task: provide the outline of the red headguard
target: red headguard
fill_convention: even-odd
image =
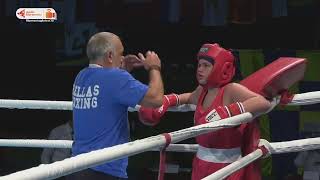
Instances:
[[[235,59],[232,53],[229,51],[219,46],[220,45],[216,43],[214,44],[203,44],[197,55],[197,60],[203,59],[208,61],[212,63],[213,64],[213,68],[207,79],[207,83],[201,85],[207,88],[211,87],[212,88],[220,87],[230,82],[232,79],[235,73],[235,67],[234,63]]]

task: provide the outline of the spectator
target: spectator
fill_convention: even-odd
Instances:
[[[54,162],[63,160],[67,158],[71,157],[71,149],[69,148],[44,148],[41,155],[41,163],[44,164],[49,164]],[[49,135],[48,139],[51,140],[72,140],[73,134],[73,132],[72,125],[73,127],[72,118],[65,123],[52,129]],[[66,177],[62,177],[58,179],[63,179]]]
[[[62,160],[71,156],[71,149],[65,148],[44,148],[42,153],[41,156],[41,163],[43,164],[47,164]],[[65,123],[51,130],[51,131],[48,138],[50,140],[72,140],[73,131],[72,128],[72,120],[70,120]]]

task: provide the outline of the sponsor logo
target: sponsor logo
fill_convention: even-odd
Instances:
[[[57,15],[56,11],[52,8],[18,8],[16,12],[16,16],[18,19],[25,20],[28,22],[54,22],[56,19],[57,21]]]
[[[205,119],[206,119],[207,122],[211,122],[216,121],[221,119],[221,118],[215,109],[213,110],[209,113],[208,114]]]

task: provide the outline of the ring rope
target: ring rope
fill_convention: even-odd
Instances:
[[[263,153],[261,149],[257,149],[251,153],[232,163],[223,168],[208,176],[202,179],[203,180],[220,180],[224,179],[233,173],[237,171],[246,166],[252,162],[262,157]]]
[[[16,147],[43,148],[72,148],[72,145],[73,141],[71,140],[52,140],[32,139],[0,139],[0,147]],[[166,149],[166,151],[179,152],[196,152],[198,148],[198,144],[170,144]],[[160,146],[159,148],[152,149],[152,151],[159,151],[161,150]]]
[[[54,110],[72,110],[72,101],[54,101],[34,100],[20,100],[4,99],[0,99],[0,108],[17,109],[35,109]]]
[[[309,92],[305,93],[297,94],[294,95],[292,101],[287,104],[290,105],[310,105],[318,103],[320,103],[320,91],[312,91],[314,92]]]
[[[32,109],[53,110],[72,110],[72,101],[55,101],[35,100],[24,100],[4,99],[0,99],[0,108],[17,109]],[[194,111],[195,109],[195,105],[189,104],[185,104],[177,107],[171,107],[170,106],[169,111],[178,112],[183,112]],[[138,105],[134,108],[128,107],[128,111],[132,112],[137,111],[140,107],[140,105]]]
[[[0,108],[19,109],[34,109],[55,110],[72,110],[72,101],[55,101],[33,100],[20,100],[4,99],[0,99]],[[312,92],[308,92],[306,93],[296,94],[294,95],[292,101],[287,104],[288,105],[309,105],[313,104],[320,103],[320,91],[316,91]],[[194,111],[196,106],[194,105],[188,104],[184,104],[186,105],[181,105],[177,107],[170,107],[167,111],[180,112]],[[128,111],[133,112],[133,111],[137,111],[140,107],[138,104],[135,108],[128,108]]]
[[[271,154],[280,154],[292,152],[298,152],[306,150],[311,150],[320,149],[320,137],[318,138],[311,138],[295,140],[290,141],[278,142],[272,142],[270,143],[264,139],[260,139],[260,143],[265,146]],[[28,139],[0,139],[0,147],[21,147],[44,148],[72,148],[73,140],[50,140]],[[198,144],[170,144],[166,149],[166,151],[177,152],[196,152],[198,148]],[[157,147],[151,150],[154,151],[160,151],[163,147]],[[221,125],[216,125],[219,126]],[[199,126],[194,126],[197,127]]]
[[[266,147],[271,154],[278,154],[294,152],[305,151],[309,150],[320,149],[320,138],[310,138],[306,139],[302,139],[290,141],[269,143],[269,142],[263,139],[260,139],[260,143]],[[206,177],[205,180],[218,179],[222,179],[230,175],[234,172],[246,166],[257,159],[263,156],[262,150],[258,149],[253,152],[247,155],[239,160],[212,174]],[[0,139],[0,146],[11,146],[14,144],[19,144],[14,147],[41,147],[46,148],[44,147],[51,148],[71,148],[72,141],[68,140],[31,140],[32,143],[27,143],[23,141],[31,141],[29,140],[10,140],[15,143],[9,143],[10,139],[4,139],[6,140]],[[196,152],[198,148],[198,144],[170,144],[166,149],[166,151],[179,152]],[[151,149],[151,151],[159,151],[163,148],[159,147]],[[37,142],[34,146],[34,142]]]
[[[302,151],[317,149],[320,149],[320,138],[309,138],[307,139],[303,139],[283,142],[279,142],[269,143],[268,141],[261,139],[260,142],[269,150],[271,154],[277,154]],[[53,148],[71,148],[73,142],[69,140],[24,140],[4,139],[0,139],[0,146],[28,147],[39,147],[46,148],[44,147]],[[244,167],[251,162],[261,157],[261,151],[259,149],[255,151],[239,160],[240,162],[237,161],[229,165],[231,167],[222,169],[216,172],[218,174],[206,177],[214,179],[227,177],[229,175],[233,172]],[[170,144],[166,149],[166,151],[183,152],[197,152],[198,144]],[[151,151],[158,151],[162,149],[160,146],[159,147],[151,149]],[[228,169],[234,169],[231,171]]]
[[[157,147],[163,147],[166,142],[164,135],[158,135],[131,142],[110,147],[98,150],[92,151],[88,153],[81,154],[74,157],[68,158],[64,160],[55,162],[51,164],[42,164],[36,167],[17,172],[1,177],[1,179],[53,179],[79,171],[102,164],[103,163],[134,155],[140,153],[151,150]],[[252,120],[253,118],[252,114],[247,112],[239,115],[228,118],[223,121],[217,121],[192,127],[169,133],[172,143],[175,143],[193,137],[213,131],[228,127],[233,127]]]
[[[55,140],[29,139],[0,139],[0,147],[24,147],[43,148],[72,148],[72,145],[73,141],[71,140]]]
[[[306,138],[308,139],[303,139],[290,141],[280,142],[269,143],[268,141],[264,139],[260,139],[259,147],[263,146],[267,149],[269,154],[278,154],[296,152],[312,150],[316,149],[320,149],[320,138]],[[251,153],[232,163],[225,167],[206,177],[202,179],[205,180],[218,180],[223,179],[227,177],[238,170],[246,166],[252,162],[262,157],[264,157],[264,154],[261,149],[257,149]]]
[[[89,167],[84,167],[92,159],[88,156],[77,163],[72,161],[76,156],[56,163],[62,162],[62,163],[69,160],[72,166],[68,166],[70,171],[66,171],[65,167],[61,168],[63,164],[59,164],[56,169],[49,167],[42,171],[36,169],[38,168],[46,166],[42,164],[40,166],[11,174],[3,177],[4,178],[8,177],[9,179],[13,178],[11,176],[23,179],[30,177],[33,179],[30,175],[36,175],[36,177],[43,177],[43,174],[46,179],[54,178],[69,174]],[[0,100],[0,108],[36,109],[61,110],[72,110],[72,102],[66,101],[47,101],[25,100]],[[285,142],[279,142],[275,148],[270,145],[273,143],[266,143],[270,154],[279,153],[296,152],[308,149],[319,149],[319,145],[318,143],[320,140],[315,138],[318,142],[310,144],[310,139],[300,140],[295,140],[295,144],[300,142],[300,144],[295,146],[289,145],[291,143]],[[186,129],[170,133],[173,140],[172,142],[178,142],[188,138],[226,127],[233,127],[228,124],[221,125],[220,127],[208,127],[208,124],[203,124],[207,126],[200,127],[196,126],[192,128],[198,127],[200,129],[194,129],[194,132],[185,131]],[[152,143],[145,145],[146,146],[150,146],[150,148],[143,147],[144,150],[136,151],[138,148],[118,153],[109,149],[118,148],[120,145],[102,149],[103,150],[107,150],[111,152],[107,158],[103,158],[99,157],[100,160],[93,161],[88,165],[94,166],[109,160],[109,161],[121,158],[123,156],[128,156],[156,148],[151,148]],[[299,94],[295,94],[291,100],[287,105],[306,105],[315,104],[320,102],[320,91]],[[239,160],[243,167],[255,160],[263,156],[262,150],[258,149],[257,150]],[[185,105],[174,108],[170,108],[169,111],[194,111],[195,105]],[[229,165],[233,169],[229,172],[227,167],[220,170],[230,173],[237,171],[231,166],[242,168],[236,164],[237,161]],[[164,146],[162,141],[156,141],[155,147],[159,148]],[[97,154],[100,150],[99,150],[88,153],[79,155],[80,158],[88,154],[93,155],[90,153]],[[140,108],[137,106],[134,108],[129,108],[128,111],[135,111]],[[156,138],[157,136],[146,138],[138,141],[146,140]],[[181,134],[186,135],[186,137],[182,138]],[[124,144],[123,145],[130,144],[136,141]],[[305,144],[307,143],[304,148],[301,144]],[[55,163],[46,165],[55,165]],[[36,171],[39,171],[38,176],[37,175]],[[252,115],[249,113],[251,116],[250,120],[252,119]],[[35,168],[35,172],[31,170]],[[167,149],[170,150],[170,145]],[[194,146],[192,150],[195,150]],[[80,163],[81,161],[86,163]]]

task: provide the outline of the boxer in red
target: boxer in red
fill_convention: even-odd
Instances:
[[[246,112],[250,112],[256,117],[272,108],[271,103],[262,96],[237,83],[230,83],[235,73],[235,59],[232,53],[216,44],[204,44],[198,52],[197,57],[198,66],[196,75],[199,85],[193,92],[178,95],[174,94],[165,95],[162,106],[158,109],[154,109],[142,107],[139,110],[139,119],[144,123],[150,125],[155,125],[160,122],[161,118],[170,106],[175,106],[183,104],[194,104],[196,107],[194,118],[195,125],[198,125],[219,120],[240,114]],[[237,127],[223,129],[196,137],[199,148],[194,158],[193,162],[192,179],[197,180],[201,179],[211,174],[244,156],[242,149],[244,141],[244,133],[247,124],[243,124]],[[226,179],[230,180],[238,180],[244,178],[244,169],[234,173]],[[249,177],[247,173],[246,171],[246,177]]]

